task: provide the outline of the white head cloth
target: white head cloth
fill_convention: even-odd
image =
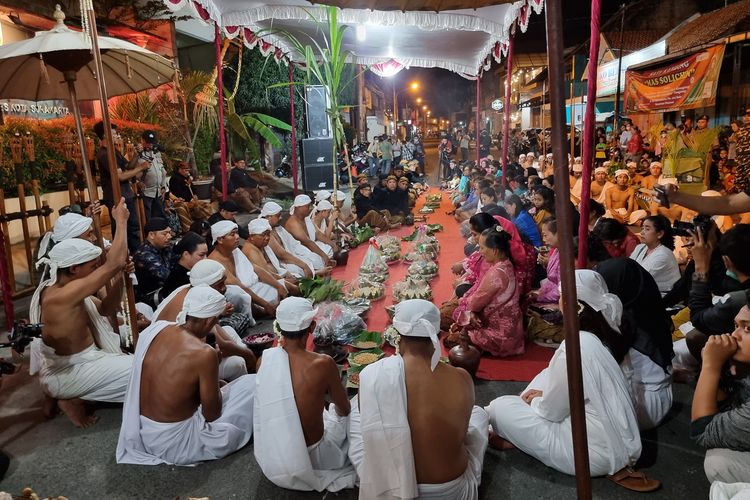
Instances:
[[[299,297],[287,297],[280,302],[277,308],[276,315],[276,321],[278,326],[282,331],[289,332],[297,332],[305,330],[309,327],[318,311],[313,305],[311,301],[307,299]]]
[[[654,168],[652,167],[659,166],[657,167],[662,168],[662,164],[659,162],[655,161],[651,163],[649,168]]]
[[[626,164],[626,166],[629,168],[636,168],[638,163],[631,161]]]
[[[253,220],[248,223],[248,231],[250,235],[255,235],[262,234],[267,231],[271,231],[272,229],[270,223],[266,219],[262,218],[258,218]]]
[[[583,166],[583,165],[579,163],[575,163],[572,167],[573,172],[582,172]]]
[[[628,170],[622,169],[617,169],[615,173],[615,177],[619,177],[621,175],[626,175],[630,180],[630,174]]]
[[[527,155],[522,153],[518,156],[519,160],[523,158],[524,159],[526,159]]]
[[[238,228],[237,224],[235,222],[224,220],[211,225],[211,232],[213,243],[215,243],[221,237],[225,236]]]
[[[76,265],[86,263],[100,256],[103,250],[89,241],[76,238],[67,239],[54,246],[47,256],[39,260],[37,265],[49,265],[50,279],[46,286],[54,285],[57,279],[57,269],[66,268]]]
[[[188,273],[190,280],[190,285],[195,286],[206,285],[210,286],[220,281],[225,275],[225,267],[220,263],[211,259],[202,259],[194,265]]]
[[[218,317],[225,309],[227,301],[223,295],[209,286],[203,285],[199,285],[191,288],[186,295],[183,304],[183,308],[177,316],[176,321],[179,325],[185,324],[188,316],[201,319]]]
[[[326,190],[320,190],[315,193],[315,199],[316,203],[321,201],[330,199],[331,197],[331,192],[330,192]]]
[[[431,360],[431,370],[434,370],[441,357],[441,351],[438,339],[438,335],[440,328],[440,313],[436,306],[431,302],[420,299],[412,299],[401,302],[396,305],[393,321],[393,325],[401,336],[429,338],[433,344],[434,350]]]
[[[608,173],[608,169],[604,167],[597,167],[594,171],[595,174],[601,172]]]
[[[547,153],[546,156],[546,158],[551,159],[553,158],[553,154],[551,153]]]
[[[278,204],[274,202],[270,201],[265,203],[262,208],[260,213],[260,217],[264,217],[276,215],[282,212],[283,208]]]
[[[342,201],[346,199],[346,195],[343,191],[337,190],[336,193],[336,200],[338,201]]]
[[[301,194],[296,196],[294,200],[293,205],[290,209],[290,214],[293,214],[295,208],[307,205],[312,203],[311,198],[307,195]]]
[[[615,295],[608,292],[608,288],[604,279],[600,274],[594,271],[584,269],[575,271],[576,279],[576,288],[578,300],[584,302],[597,312],[601,312],[607,322],[615,331],[620,332],[620,325],[622,317],[623,307],[620,299]]]
[[[327,200],[322,200],[324,201],[321,201],[317,204],[316,209],[318,211],[331,210],[333,209],[333,205]]]
[[[58,218],[54,225],[52,234],[52,238],[56,243],[80,236],[92,227],[93,221],[91,218],[74,213],[67,213]]]

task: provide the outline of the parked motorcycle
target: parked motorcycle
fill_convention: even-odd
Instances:
[[[281,161],[280,165],[276,168],[275,172],[275,176],[279,178],[291,177],[292,173],[292,167],[289,161],[288,155],[283,155]]]

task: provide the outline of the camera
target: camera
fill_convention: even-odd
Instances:
[[[15,321],[12,332],[8,336],[8,343],[1,344],[4,347],[10,347],[19,354],[24,352],[25,348],[31,343],[34,338],[41,338],[44,324],[40,323],[31,324],[24,321]]]
[[[713,224],[711,216],[700,214],[693,218],[692,222],[675,221],[673,228],[673,232],[675,236],[680,236],[687,237],[694,235],[690,233],[694,233],[700,230],[703,236],[706,237]]]

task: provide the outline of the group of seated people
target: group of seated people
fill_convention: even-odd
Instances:
[[[372,187],[366,174],[360,174],[357,178],[357,186],[354,192],[352,203],[358,225],[368,225],[381,231],[398,228],[403,224],[411,225],[414,220],[413,210],[418,194],[424,186],[420,178],[406,168],[404,161],[394,166],[390,173],[380,175],[377,186]]]
[[[44,323],[43,337],[32,344],[32,370],[38,373],[50,412],[57,406],[79,427],[95,423],[86,401],[125,403],[117,452],[117,463],[187,465],[227,456],[253,439],[255,457],[266,477],[279,486],[296,490],[337,491],[359,485],[361,498],[476,498],[486,447],[517,448],[564,474],[574,474],[564,341],[561,326],[560,259],[552,189],[520,175],[507,188],[484,169],[467,165],[464,193],[456,186],[456,213],[465,224],[466,259],[452,267],[457,277],[454,297],[439,308],[426,300],[406,300],[396,306],[392,324],[400,334],[397,355],[382,359],[361,371],[358,396],[349,401],[333,358],[306,351],[316,312],[311,301],[299,297],[299,278],[329,274],[343,245],[328,229],[368,218],[383,230],[394,224],[396,193],[409,210],[410,181],[399,194],[402,176],[387,179],[379,194],[360,180],[350,214],[342,210],[343,192],[296,196],[285,220],[281,205],[266,201],[241,236],[231,203],[224,201],[213,224],[201,224],[172,245],[171,231],[162,218],[148,221],[145,241],[130,263],[125,231],[117,231],[106,251],[94,243],[92,219],[78,214],[64,214],[55,224],[52,247],[42,259],[47,275],[31,299],[31,322]],[[640,431],[660,426],[672,407],[672,379],[679,372],[700,373],[692,410],[691,436],[708,449],[705,466],[709,481],[750,482],[750,443],[747,432],[750,349],[750,310],[748,306],[750,225],[739,224],[724,232],[711,220],[682,238],[689,260],[687,266],[677,265],[671,222],[661,213],[643,219],[640,244],[628,227],[590,199],[592,230],[588,242],[589,269],[575,271],[591,473],[637,491],[653,491],[659,483],[632,469],[641,452]],[[474,405],[474,383],[465,371],[440,362],[440,331],[447,347],[462,337],[488,355],[500,357],[524,354],[529,336],[538,331],[543,345],[557,348],[551,362],[518,396],[502,396],[483,408]],[[131,327],[122,318],[123,270],[136,273],[140,332],[134,356],[121,351],[121,339]],[[271,317],[281,343],[258,356],[241,342],[243,332],[260,317]],[[124,227],[130,215],[123,199],[110,211],[114,221]],[[685,306],[675,317],[666,304]]]

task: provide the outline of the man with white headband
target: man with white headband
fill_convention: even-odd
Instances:
[[[297,278],[290,272],[286,268],[280,261],[273,251],[270,244],[272,229],[270,224],[265,218],[259,218],[251,221],[248,225],[248,231],[249,235],[245,243],[242,248],[242,252],[250,261],[256,269],[262,269],[270,275],[292,295],[299,295],[299,289],[297,285]]]
[[[255,457],[265,476],[276,485],[285,488],[304,491],[337,491],[354,486],[358,477],[347,455],[348,446],[347,432],[351,407],[334,361],[330,356],[306,351],[307,339],[315,328],[314,318],[317,312],[310,300],[291,296],[279,304],[275,329],[282,337],[281,346],[265,350],[258,373],[254,406],[254,449]],[[326,399],[331,401],[329,408],[325,410]]]
[[[607,190],[604,195],[604,205],[606,210],[605,217],[612,218],[618,221],[626,224],[630,223],[630,216],[635,210],[636,206],[634,189],[630,185],[630,175],[628,170],[624,169],[618,169],[615,173],[615,179],[616,183],[615,187]]]
[[[291,273],[297,277],[312,277],[316,274],[323,275],[330,273],[330,268],[326,268],[325,261],[319,255],[311,251],[296,239],[281,225],[282,207],[274,202],[268,202],[262,206],[260,217],[266,219],[273,229],[269,245],[275,254]]]
[[[327,200],[323,200],[317,204],[309,216],[305,220],[308,236],[327,254],[333,255],[338,249],[334,239],[333,231],[334,229],[336,216],[333,212],[334,206]]]
[[[185,298],[177,323],[158,321],[141,333],[135,352],[132,377],[129,382],[116,454],[117,463],[145,465],[169,464],[180,465],[193,465],[204,461],[222,458],[238,450],[250,440],[252,433],[252,402],[255,389],[255,375],[245,375],[220,388],[218,368],[219,356],[216,350],[205,342],[227,305],[223,295],[210,287],[202,285],[191,289]]]
[[[223,265],[227,273],[227,284],[239,286],[251,296],[253,305],[261,308],[262,312],[270,316],[274,316],[280,293],[286,296],[286,290],[263,270],[256,270],[252,264],[239,248],[238,226],[232,221],[221,221],[211,226],[211,230],[214,247],[208,258],[217,261]],[[262,282],[259,275],[263,275],[266,282]],[[270,286],[269,281],[278,286]]]
[[[628,348],[619,330],[623,307],[618,297],[609,293],[603,277],[592,270],[576,270],[576,286],[581,327],[580,343],[583,389],[586,396],[585,406],[590,472],[593,477],[607,475],[625,488],[641,491],[651,491],[659,486],[658,481],[650,480],[631,469],[641,455],[641,443],[637,420],[629,385],[619,364],[626,358]],[[565,474],[575,475],[571,430],[566,355],[566,341],[562,342],[545,370],[538,375],[519,396],[503,396],[491,402],[487,409],[493,429],[496,434],[491,440],[493,445],[501,449],[516,447],[547,465]]]
[[[30,306],[30,319],[32,323],[44,323],[40,346],[42,361],[39,366],[40,382],[46,397],[58,400],[57,404],[77,427],[87,427],[95,423],[97,418],[87,414],[84,401],[123,402],[133,359],[120,350],[120,337],[113,330],[106,318],[116,313],[122,294],[122,273],[127,261],[126,231],[118,231],[105,261],[100,264],[102,249],[85,240],[77,238],[67,239],[57,244],[41,262],[49,266],[50,278],[40,283],[32,298]],[[115,222],[125,228],[130,213],[122,200],[111,212]],[[111,283],[109,292],[101,301],[93,296],[119,274],[118,278]]]
[[[44,234],[39,243],[38,250],[38,259],[46,257],[53,246],[62,241],[73,238],[80,238],[96,244],[95,236],[93,230],[93,220],[89,217],[84,216],[73,212],[68,212],[57,219],[52,230]],[[43,277],[46,277],[46,268],[43,272]]]
[[[209,286],[223,295],[228,301],[227,309],[221,314],[221,318],[227,318],[231,314],[234,320],[232,324],[246,325],[241,331],[243,335],[248,327],[255,325],[255,320],[248,313],[237,312],[228,294],[228,288],[226,284],[226,273],[223,265],[214,260],[204,259],[195,264],[189,273],[190,283],[174,290],[169,296],[164,299],[154,313],[154,321],[176,321],[179,314],[184,309],[184,302],[190,290],[199,286]],[[216,324],[213,330],[217,344],[222,355],[219,367],[219,375],[222,380],[230,381],[255,370],[257,360],[253,353],[243,342],[236,329],[228,324]]]
[[[608,180],[608,169],[605,165],[604,167],[597,167],[594,171],[594,179],[590,187],[590,197],[603,205],[607,191],[615,187],[613,183]]]
[[[323,262],[335,267],[335,261],[333,261],[333,249],[326,245],[319,245],[310,235],[309,225],[313,223],[308,219],[312,211],[312,201],[309,196],[302,194],[296,197],[290,210],[290,216],[285,224],[285,229],[306,248],[320,257]]]
[[[436,306],[428,301],[416,299],[401,302],[396,307],[393,325],[399,332],[398,355],[385,358],[366,367],[360,374],[359,399],[352,411],[350,427],[350,456],[360,477],[360,498],[426,498],[477,499],[484,456],[488,441],[488,415],[482,408],[474,406],[474,386],[470,375],[465,371],[440,362],[441,351],[438,340],[440,313]],[[435,437],[439,435],[439,447]]]

